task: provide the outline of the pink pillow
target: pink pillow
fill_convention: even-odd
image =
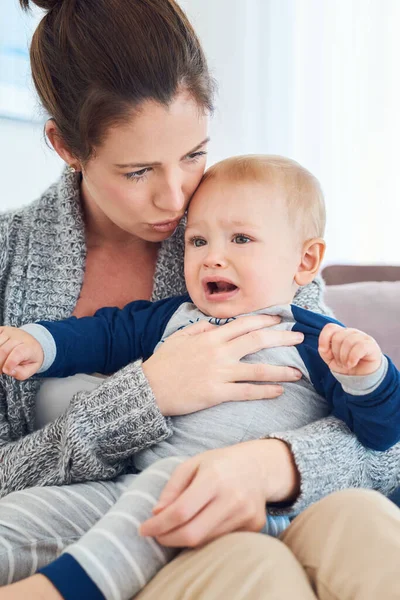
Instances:
[[[400,367],[400,281],[392,282],[361,282],[339,285],[327,286],[325,296],[326,303],[333,311],[336,318],[347,326],[360,329],[373,336],[380,345],[384,353],[390,357],[399,369]]]

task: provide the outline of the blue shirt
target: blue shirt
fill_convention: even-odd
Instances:
[[[141,300],[130,303],[123,308],[103,308],[97,311],[93,317],[71,318],[57,322],[38,322],[53,337],[56,350],[53,362],[41,376],[46,377],[64,377],[81,372],[99,372],[110,375],[138,358],[149,359],[162,338],[170,319],[182,304],[192,302],[188,295],[153,302]],[[371,449],[383,451],[400,441],[400,373],[387,357],[387,369],[383,379],[370,393],[356,394],[347,392],[320,356],[318,350],[318,338],[323,327],[330,322],[342,324],[332,318],[309,311],[294,305],[290,305],[294,323],[292,330],[304,333],[304,341],[296,347],[309,373],[311,381],[318,393],[327,399],[332,408],[332,414],[345,422],[363,444]],[[218,324],[219,320],[212,320]]]

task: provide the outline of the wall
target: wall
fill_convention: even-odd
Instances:
[[[51,183],[58,177],[62,167],[62,162],[55,153],[47,147],[43,137],[43,126],[4,119],[0,119],[0,168],[1,176],[0,211],[21,206],[28,203],[41,194],[46,188]]]

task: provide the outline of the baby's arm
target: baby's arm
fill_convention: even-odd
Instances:
[[[382,352],[378,344],[372,337],[361,331],[330,323],[323,328],[320,335],[318,351],[321,357],[328,366],[333,377],[333,382],[326,378],[324,384],[326,395],[333,401],[333,414],[343,419],[356,434],[360,441],[366,446],[376,450],[385,450],[397,443],[400,439],[400,374],[394,365]]]
[[[41,321],[37,323],[24,325],[21,329],[6,327],[0,328],[4,333],[3,349],[0,357],[4,355],[4,366],[0,361],[0,373],[3,366],[3,372],[16,378],[24,380],[36,373],[44,377],[65,377],[79,373],[99,372],[105,374],[111,374],[139,358],[147,359],[153,352],[155,347],[160,340],[167,323],[175,311],[189,297],[181,296],[154,302],[142,300],[131,302],[122,309],[115,307],[106,307],[99,310],[91,317],[78,318],[74,317],[59,321]],[[15,341],[9,343],[10,334]]]
[[[30,334],[18,328],[4,326],[0,328],[0,374],[4,373],[13,377],[19,380],[25,380],[37,373],[43,363],[44,357],[43,349],[40,343]]]

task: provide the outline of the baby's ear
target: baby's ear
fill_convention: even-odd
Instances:
[[[312,281],[317,275],[325,253],[326,244],[322,238],[314,238],[305,242],[302,249],[301,261],[294,279],[297,285],[302,286],[306,285]]]

